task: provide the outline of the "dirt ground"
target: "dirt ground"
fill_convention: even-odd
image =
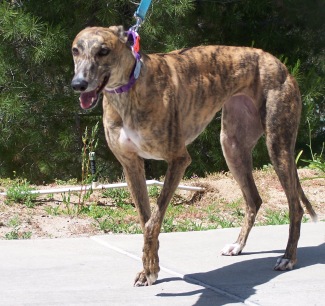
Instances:
[[[0,196],[0,239],[9,239],[5,236],[15,229],[21,233],[29,233],[31,239],[87,236],[104,233],[96,226],[93,218],[82,215],[72,217],[68,215],[49,213],[49,208],[57,206],[62,200],[62,195],[58,194],[51,196],[44,196],[37,199],[37,204],[34,208],[29,208],[22,204],[5,204],[5,196]],[[221,212],[229,210],[229,203],[239,201],[242,209],[244,210],[244,204],[241,192],[233,178],[229,173],[209,175],[207,178],[195,178],[181,182],[186,185],[201,186],[206,189],[202,194],[198,195],[191,192],[177,191],[178,198],[191,199],[190,205],[194,205],[199,208],[204,207],[213,203],[218,203]],[[262,219],[267,210],[287,210],[287,202],[282,188],[273,170],[268,168],[267,170],[254,171],[254,175],[258,189],[263,200],[263,204],[257,218],[257,222]],[[325,179],[308,179],[316,176],[318,173],[310,169],[299,169],[299,175],[302,180],[302,185],[305,192],[312,204],[318,216],[318,220],[325,221]],[[102,197],[102,192],[94,192],[88,201],[102,205],[112,205],[107,198]],[[37,189],[61,188],[65,186],[33,186]],[[70,203],[78,204],[78,196],[75,196],[70,199]],[[6,189],[0,186],[0,193]],[[15,218],[20,221],[15,223]]]

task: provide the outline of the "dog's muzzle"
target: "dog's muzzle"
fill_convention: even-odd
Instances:
[[[91,90],[87,91],[89,83],[86,80],[79,77],[74,77],[71,83],[71,85],[74,91],[82,93],[80,95],[79,102],[80,100],[80,106],[84,109],[90,109],[96,106],[98,102],[100,93],[101,93],[109,79],[109,76],[106,76],[101,84],[95,90]]]

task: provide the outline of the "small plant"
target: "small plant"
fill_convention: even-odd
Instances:
[[[9,219],[8,224],[8,226],[15,228],[19,227],[20,223],[20,219],[19,219],[18,215],[14,216],[13,218]]]
[[[148,193],[149,197],[154,198],[158,198],[158,197],[160,193],[160,188],[157,186],[149,186],[148,189]]]
[[[95,151],[98,145],[98,141],[97,136],[99,127],[99,123],[98,121],[89,133],[87,126],[82,138],[83,145],[82,152],[82,163],[81,184],[84,185],[90,184],[91,182],[96,181],[97,174],[92,174],[90,170],[91,165],[90,164],[90,160],[89,153]],[[89,199],[93,191],[91,188],[90,190],[86,190],[79,193],[79,204],[78,202],[79,209],[81,209],[85,201]]]
[[[217,215],[215,222],[222,228],[229,228],[239,226],[236,224],[231,220],[226,219],[228,218],[222,217],[218,217]]]
[[[115,224],[113,219],[109,217],[105,217],[107,218],[99,219],[95,219],[100,230],[101,230],[105,233],[112,232],[116,233],[116,224]]]
[[[30,239],[32,234],[31,232],[19,232],[19,227],[20,229],[21,222],[18,216],[16,215],[8,221],[8,226],[13,228],[10,232],[6,233],[4,238],[8,240],[25,239]]]
[[[276,211],[269,209],[267,211],[266,209],[266,214],[265,216],[266,220],[265,221],[258,224],[259,225],[281,225],[288,224],[290,223],[290,219],[289,212],[287,211]],[[304,216],[303,215],[302,222],[305,223],[308,221],[308,217]]]
[[[315,153],[315,154],[312,153],[312,149],[311,151],[312,155],[312,160],[302,160],[305,162],[309,163],[309,168],[317,170],[320,172],[320,175],[310,178],[307,179],[314,179],[325,178],[325,161],[323,157],[324,145],[325,144],[324,142],[322,148],[321,152],[319,156]]]
[[[47,195],[48,200],[53,200],[54,199],[54,195],[55,194],[51,193]]]
[[[201,231],[209,229],[209,227],[205,226],[204,225],[202,221],[198,222],[199,221],[189,220],[184,220],[186,221],[182,222],[184,227],[183,226],[183,230],[181,226],[180,229],[183,231],[197,231]]]
[[[58,205],[54,207],[52,206],[48,206],[44,208],[45,212],[49,215],[51,215],[56,216],[60,214],[60,206]]]
[[[69,179],[68,181],[57,179],[55,179],[55,183],[58,185],[76,185],[77,183],[77,179],[73,178],[74,179]]]
[[[7,196],[6,198],[8,203],[20,203],[25,205],[30,208],[34,207],[35,205],[35,200],[37,197],[37,195],[30,192],[34,190],[26,180],[19,179],[15,179],[14,181],[13,179],[13,183],[7,190]]]
[[[163,221],[162,226],[162,227],[161,231],[166,233],[170,232],[174,232],[176,229],[176,224],[174,224],[174,218],[172,217],[168,217],[166,216]]]
[[[61,211],[62,213],[70,216],[74,216],[79,214],[79,208],[77,207],[72,203],[71,202],[71,194],[70,190],[67,194],[65,193],[62,194],[62,201],[65,208],[66,209],[62,208]]]
[[[104,191],[103,192],[103,196],[107,197],[113,200],[114,204],[119,207],[124,207],[130,204],[130,194],[128,190],[124,188],[111,188]]]
[[[106,233],[110,232],[117,233],[121,233],[134,234],[141,233],[141,229],[139,225],[134,222],[124,222],[126,221],[120,219],[116,219],[112,216],[106,216],[105,218],[95,219],[96,223],[100,230],[104,231]]]
[[[17,229],[15,229],[5,234],[5,239],[10,240],[15,240],[19,239],[19,234]]]
[[[263,223],[263,225],[278,225],[289,224],[290,220],[288,211],[280,211],[266,210],[266,219]]]
[[[273,165],[271,164],[266,164],[268,165],[263,165],[262,170],[266,172],[269,172],[273,170]]]
[[[319,155],[318,154],[313,152],[311,140],[311,134],[312,130],[311,129],[309,120],[307,120],[309,129],[309,144],[307,145],[309,148],[312,159],[307,160],[303,159],[301,160],[307,163],[309,168],[318,170],[321,174],[317,176],[303,179],[304,180],[317,179],[321,178],[325,178],[325,161],[323,155],[325,143],[323,141],[321,152]],[[303,152],[303,150],[301,150],[298,154],[296,158],[296,162],[297,164]]]

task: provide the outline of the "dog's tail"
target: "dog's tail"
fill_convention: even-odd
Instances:
[[[299,176],[298,178],[298,174],[296,171],[297,187],[298,193],[301,200],[305,206],[309,214],[314,222],[317,222],[318,218],[317,215],[314,210],[311,204],[307,198],[304,192],[300,183]]]

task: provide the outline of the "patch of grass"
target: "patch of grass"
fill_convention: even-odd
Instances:
[[[175,222],[173,217],[169,217],[165,216],[165,217],[162,224],[161,232],[163,232],[165,233],[177,231],[176,228],[176,222]]]
[[[215,221],[214,221],[217,225],[218,223],[218,227],[225,228],[230,228],[239,226],[239,224],[233,220],[228,220],[228,218],[221,216],[222,217],[216,216]]]
[[[312,159],[311,160],[307,160],[301,159],[305,162],[308,163],[308,168],[318,170],[320,174],[314,177],[309,178],[305,178],[302,180],[307,180],[325,178],[325,160],[323,155],[325,146],[325,142],[322,143],[322,148],[320,154],[315,153],[313,152],[311,138],[312,140],[311,134],[312,132],[309,120],[307,119],[309,130],[309,144],[306,144],[309,148]],[[299,161],[300,157],[303,152],[303,150],[298,153],[296,160],[296,164]]]
[[[19,231],[21,223],[21,222],[18,216],[17,215],[8,220],[8,226],[13,228],[11,231],[5,234],[4,238],[8,240],[25,239],[30,239],[32,235],[32,233],[30,232]]]
[[[283,211],[272,210],[268,209],[267,211],[266,209],[265,221],[256,224],[259,225],[278,225],[289,224],[290,222],[289,212],[281,210]],[[308,217],[304,216],[303,215],[302,222],[305,223],[308,221]]]
[[[290,221],[289,217],[289,213],[286,211],[279,211],[267,210],[266,213],[266,217],[265,215],[266,220],[263,223],[263,225],[277,225],[288,224]]]
[[[262,166],[262,170],[265,172],[272,172],[273,170],[274,169],[272,164],[267,164]]]
[[[54,207],[52,206],[48,206],[44,208],[44,211],[49,215],[57,216],[60,215],[61,211],[60,213],[60,205],[58,205]]]
[[[77,183],[78,183],[76,178],[72,178],[74,179],[70,179],[66,181],[65,180],[55,179],[55,183],[58,185],[77,185]]]
[[[4,238],[8,240],[18,240],[19,238],[19,234],[17,229],[15,229],[11,231],[7,233],[6,233]]]
[[[19,218],[17,214],[16,216],[15,216],[10,219],[9,218],[8,225],[10,227],[17,228],[21,223]]]
[[[116,206],[120,207],[129,206],[131,201],[130,198],[131,197],[129,191],[125,188],[109,188],[102,192],[103,196],[111,199]]]
[[[55,194],[51,193],[46,196],[48,200],[54,200],[54,195]]]
[[[0,178],[0,186],[3,187],[8,187],[12,185],[12,180],[9,178]]]
[[[85,215],[94,219],[94,225],[101,230],[105,232],[134,234],[142,232],[141,227],[138,221],[138,216],[136,211],[134,207],[130,204],[124,203],[123,205],[115,206],[101,206],[94,204],[88,205],[84,205],[82,209],[78,212],[82,215]]]
[[[8,188],[6,192],[7,192],[6,201],[7,204],[14,203],[20,203],[25,205],[30,208],[34,207],[37,196],[36,194],[32,194],[31,191],[35,189],[30,186],[29,182],[28,182],[24,179],[16,179],[12,181],[12,183]]]
[[[62,207],[60,213],[64,215],[67,215],[71,217],[79,215],[80,210],[79,210],[78,206],[73,204],[74,203],[65,203],[63,209]]]
[[[116,215],[114,216],[105,216],[104,218],[100,218],[100,219],[95,218],[96,223],[94,224],[99,227],[98,228],[106,233],[110,232],[117,233],[133,234],[137,234],[142,232],[140,225],[137,222],[133,221],[129,222],[125,222],[125,220],[123,220],[123,216],[120,216],[116,217]]]
[[[207,220],[209,223],[211,228],[226,228],[237,227],[241,225],[242,220],[244,216],[244,213],[241,208],[241,203],[242,199],[238,199],[238,200],[230,202],[231,203],[226,204],[227,209],[227,213],[221,212],[218,208],[218,204],[214,203],[213,204],[208,206],[206,210],[207,216]]]
[[[160,193],[160,188],[158,186],[152,185],[154,186],[149,186],[148,189],[148,194],[150,198],[152,198],[157,199]]]
[[[245,212],[243,211],[242,206],[243,198],[236,199],[238,200],[233,201],[226,205],[229,209],[231,216],[236,219],[237,222],[235,223],[240,223],[244,217],[245,216]]]

